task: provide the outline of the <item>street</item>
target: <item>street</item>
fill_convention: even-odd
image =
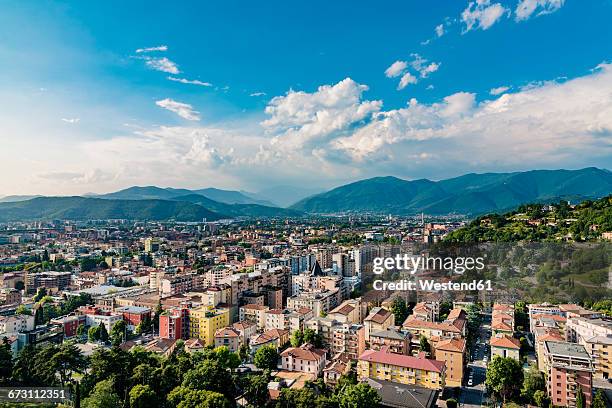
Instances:
[[[473,359],[470,359],[466,372],[464,385],[461,389],[459,403],[461,407],[472,408],[481,407],[485,397],[485,390],[486,368],[485,357],[490,358],[488,347],[490,336],[490,320],[484,320],[482,325],[480,326],[478,335],[473,350]],[[470,376],[472,379],[471,386],[469,382]]]

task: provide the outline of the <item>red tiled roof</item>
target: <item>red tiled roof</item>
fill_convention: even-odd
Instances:
[[[291,347],[287,349],[281,353],[281,357],[292,356],[298,359],[310,361],[318,361],[326,354],[326,350],[318,349],[313,347],[309,344],[305,344],[300,347]]]
[[[520,341],[517,339],[505,335],[501,337],[495,337],[490,340],[490,343],[491,347],[508,348],[516,349],[520,349]]]
[[[457,352],[465,352],[466,342],[464,339],[450,339],[448,340],[440,341],[435,345],[435,349],[438,350]]]
[[[441,373],[445,370],[445,363],[441,361],[391,353],[387,352],[383,347],[380,351],[370,350],[365,351],[359,358],[360,361],[365,361],[393,365],[397,366]]]

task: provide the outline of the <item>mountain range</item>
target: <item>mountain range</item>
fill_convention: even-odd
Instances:
[[[294,204],[290,208],[310,213],[327,213],[358,212],[386,213],[402,215],[418,214],[422,212],[433,215],[452,214],[476,215],[491,212],[501,212],[513,209],[523,203],[568,200],[573,202],[602,197],[612,192],[612,172],[592,167],[578,170],[534,170],[525,172],[470,174],[438,181],[423,179],[411,181],[389,176],[372,178],[351,183],[311,197],[306,198]]]
[[[574,202],[606,196],[612,192],[612,172],[592,167],[578,170],[535,170],[527,172],[470,174],[438,181],[425,179],[407,180],[391,176],[370,178],[341,186],[328,191],[305,198],[286,208],[275,206],[271,201],[278,202],[278,194],[274,200],[267,200],[267,195],[211,188],[192,190],[148,186],[142,187],[136,186],[106,194],[90,194],[80,197],[10,196],[0,200],[0,222],[41,219],[136,219],[194,221],[244,217],[297,217],[306,213],[323,214],[361,212],[402,215],[414,215],[422,212],[432,215],[457,214],[472,216],[494,212],[505,212],[526,203],[566,200]],[[288,187],[283,189],[270,189],[268,195],[285,191],[284,202],[288,203],[290,198],[302,195],[306,189],[300,187],[293,190]]]

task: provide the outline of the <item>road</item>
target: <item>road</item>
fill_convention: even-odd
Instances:
[[[479,330],[479,335],[476,342],[473,353],[473,361],[469,361],[464,385],[461,389],[459,401],[461,407],[472,408],[481,407],[485,397],[485,393],[486,365],[484,361],[485,354],[489,358],[489,352],[486,346],[489,342],[490,336],[490,321],[484,321]],[[470,372],[473,372],[473,382],[471,386],[467,385]]]

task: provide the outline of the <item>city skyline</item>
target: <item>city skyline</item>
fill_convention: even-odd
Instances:
[[[0,152],[0,196],[16,194],[62,195],[110,192],[136,184],[183,188],[210,187],[255,191],[274,185],[300,185],[323,189],[360,179],[389,174],[407,179],[440,179],[471,173],[612,166],[612,96],[611,33],[605,26],[612,4],[604,0],[586,3],[559,0],[481,1],[443,2],[434,9],[421,2],[393,3],[375,10],[367,3],[290,5],[284,3],[207,5],[183,4],[168,11],[166,6],[133,3],[118,8],[118,3],[24,2],[6,4],[0,19],[0,62],[0,137],[3,147]]]

